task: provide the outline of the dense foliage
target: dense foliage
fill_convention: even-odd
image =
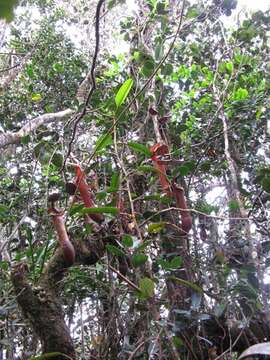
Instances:
[[[180,359],[234,359],[251,346],[250,355],[269,355],[270,327],[269,279],[270,253],[269,232],[270,170],[269,166],[270,26],[270,11],[241,15],[237,27],[229,18],[236,7],[236,1],[185,1],[141,0],[134,3],[135,10],[131,12],[125,1],[30,1],[22,1],[15,9],[6,7],[2,17],[12,22],[1,25],[2,32],[0,60],[0,145],[1,149],[0,170],[0,359]],[[63,245],[58,243],[52,220],[60,214],[58,208],[63,210],[68,234],[76,253],[74,265],[67,262]],[[85,201],[78,173],[78,167],[84,170],[92,200]],[[184,224],[190,214],[193,220],[191,229]],[[158,144],[162,145],[160,153],[153,151]],[[50,200],[58,193],[57,204]],[[187,198],[187,206],[181,195]]]

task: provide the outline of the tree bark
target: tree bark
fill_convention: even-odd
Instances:
[[[72,359],[76,359],[75,348],[70,333],[69,329],[65,323],[60,297],[61,289],[59,285],[66,273],[67,267],[61,248],[58,248],[54,255],[48,263],[37,285],[32,286],[27,278],[27,269],[25,265],[21,263],[17,264],[12,270],[11,277],[18,303],[21,308],[23,314],[40,340],[43,354],[52,353],[58,353],[52,359],[61,360],[67,359],[67,356]],[[93,235],[91,238],[81,242],[77,242],[73,244],[76,252],[76,264],[89,265],[95,264],[104,253],[105,249],[102,239],[104,232],[100,228],[98,234]]]
[[[68,116],[70,116],[75,112],[71,109],[67,109],[56,113],[47,113],[39,116],[27,122],[19,131],[15,132],[7,132],[0,134],[0,148],[4,148],[6,146],[10,144],[16,144],[20,142],[22,138],[28,135],[29,135],[33,132],[39,127],[54,121],[55,122],[62,120]]]

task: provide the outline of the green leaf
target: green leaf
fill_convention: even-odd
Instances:
[[[34,154],[37,159],[39,157],[41,152],[42,146],[43,145],[42,142],[38,143],[34,148]]]
[[[202,162],[200,165],[201,170],[206,173],[208,173],[210,171],[211,167],[211,162],[207,160],[207,161]]]
[[[236,100],[242,100],[246,99],[249,95],[248,90],[243,88],[238,88],[234,95],[233,99]]]
[[[0,18],[4,19],[8,22],[12,21],[14,16],[14,15],[13,11],[15,6],[18,4],[18,0],[0,0]]]
[[[115,0],[110,0],[108,3],[108,10],[111,10],[117,3],[117,1]]]
[[[43,355],[39,356],[37,356],[29,358],[29,360],[43,360],[52,359],[58,357],[60,357],[64,359],[68,359],[70,360],[70,357],[65,355],[65,354],[58,352],[52,352],[48,353],[44,353]]]
[[[181,175],[183,176],[188,175],[186,174],[193,172],[196,167],[196,163],[193,161],[188,161],[184,163],[178,167],[177,168],[180,174]]]
[[[143,200],[146,201],[160,201],[161,199],[161,195],[157,194],[153,194],[151,195],[147,195],[143,197]]]
[[[30,135],[27,135],[21,138],[21,143],[25,145],[29,143],[31,139]]]
[[[89,223],[86,223],[84,226],[85,231],[87,235],[90,235],[92,233],[93,229],[93,224]]]
[[[0,204],[0,215],[6,215],[9,211],[8,207],[6,205],[2,204]]]
[[[179,284],[189,288],[199,293],[203,293],[203,289],[199,286],[198,285],[183,279],[181,279],[177,277],[173,276],[169,276],[168,279],[178,282]]]
[[[94,153],[95,151],[95,153],[99,152],[105,148],[113,143],[113,142],[111,134],[107,133],[102,135],[101,136],[97,141],[95,145]]]
[[[124,234],[122,237],[122,244],[127,247],[133,247],[133,240],[131,236],[127,234]]]
[[[164,270],[170,270],[177,269],[181,267],[183,262],[181,257],[179,256],[175,256],[171,261],[162,259],[158,259],[157,262]]]
[[[173,336],[173,343],[176,348],[179,348],[183,346],[183,342],[181,338],[176,336]]]
[[[263,190],[267,192],[268,193],[270,193],[270,176],[266,176],[262,179],[261,183]]]
[[[57,168],[61,168],[63,164],[64,160],[63,155],[60,153],[54,153],[53,157],[52,158],[52,162]]]
[[[82,204],[76,204],[72,206],[69,211],[70,216],[72,216],[76,214],[77,213],[81,213],[82,211],[83,208],[84,210],[84,205]]]
[[[51,154],[50,149],[51,151],[49,144],[44,142],[39,142],[34,149],[34,153],[35,155],[39,160],[42,164],[48,164],[51,159]]]
[[[26,72],[29,77],[29,78],[33,79],[34,77],[34,73],[32,65],[28,64],[26,66]]]
[[[196,7],[198,6],[194,5],[190,7],[189,6],[186,17],[189,19],[197,17],[200,13],[200,10]]]
[[[172,74],[173,72],[173,65],[171,64],[166,64],[166,65],[162,67],[161,72],[163,75],[168,76]]]
[[[41,94],[37,93],[32,93],[31,97],[32,101],[35,101],[36,102],[41,100],[42,98]]]
[[[157,264],[161,266],[163,268],[161,269],[168,270],[170,269],[170,262],[163,259],[158,259],[157,262]]]
[[[148,258],[145,254],[139,253],[137,253],[132,256],[132,263],[134,267],[138,267],[146,263],[146,262]]]
[[[152,60],[147,60],[144,64],[141,71],[142,73],[145,77],[150,77],[154,71],[155,67],[155,62]]]
[[[233,71],[233,63],[231,62],[227,62],[226,64],[226,68],[231,75]]]
[[[119,209],[115,207],[111,207],[107,206],[109,207],[99,207],[87,208],[83,208],[80,212],[83,214],[88,214],[105,213],[115,215],[117,215],[119,211]]]
[[[160,232],[164,229],[165,225],[165,223],[163,222],[159,222],[157,223],[153,223],[149,224],[147,231],[150,233],[155,234],[159,233]]]
[[[157,201],[161,203],[166,205],[170,204],[172,199],[171,198],[171,197],[163,195],[162,196],[159,194],[151,194],[153,195],[148,195],[143,197],[143,200],[146,201]]]
[[[228,202],[228,206],[230,210],[235,211],[240,209],[240,205],[238,201],[236,200],[231,200]]]
[[[139,287],[141,294],[144,298],[149,298],[153,297],[155,288],[155,283],[149,278],[145,277],[145,278],[140,279],[139,283]]]
[[[107,192],[112,193],[118,191],[120,183],[120,174],[118,172],[114,172],[111,179],[111,183],[109,188],[108,188]]]
[[[164,51],[164,47],[163,43],[158,43],[155,48],[155,59],[158,61],[160,61],[161,57],[162,58]]]
[[[240,280],[234,287],[234,292],[241,295],[241,296],[245,297],[250,300],[254,300],[258,298],[259,294],[258,294],[256,289],[246,280]]]
[[[100,201],[105,199],[107,195],[107,192],[103,191],[99,191],[101,192],[96,193],[96,199]]]
[[[138,169],[140,171],[144,173],[157,173],[158,171],[157,169],[152,166],[148,165],[141,165],[143,166],[139,166]]]
[[[145,241],[138,246],[137,246],[135,250],[137,254],[138,253],[143,251],[152,243],[149,239],[148,241]]]
[[[178,171],[181,176],[185,176],[190,172],[190,168],[186,165],[185,164],[178,167],[177,168],[177,173]]]
[[[209,215],[213,212],[218,213],[219,208],[216,206],[211,205],[204,201],[200,201],[196,206],[196,210],[197,210],[206,214],[210,214]]]
[[[125,256],[124,252],[118,247],[110,244],[107,244],[106,247],[107,250],[112,254],[119,257]]]
[[[181,256],[177,256],[175,257],[170,261],[170,265],[172,269],[176,269],[181,267],[183,263]]]
[[[152,155],[152,154],[149,149],[145,145],[135,142],[129,142],[128,145],[130,148],[138,152],[145,154],[146,156],[151,157]]]
[[[115,97],[115,102],[117,107],[120,107],[123,103],[128,95],[131,89],[133,84],[133,80],[131,79],[127,79],[122,85],[118,91]]]
[[[58,63],[54,63],[53,66],[52,66],[55,71],[59,73],[63,73],[64,71],[64,66],[62,64]]]
[[[167,7],[165,2],[157,2],[156,6],[156,10],[157,14],[162,15],[168,14],[167,13],[166,7]]]

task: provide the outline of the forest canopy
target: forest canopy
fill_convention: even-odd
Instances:
[[[238,11],[236,0],[139,0],[135,1],[113,0],[36,0],[2,1],[0,6],[0,282],[0,360],[55,359],[129,359],[196,359],[224,360],[270,358],[270,223],[268,219],[270,208],[270,101],[270,11]]]

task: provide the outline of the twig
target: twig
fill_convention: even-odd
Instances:
[[[161,67],[167,59],[173,49],[176,39],[179,34],[182,27],[183,14],[184,12],[185,4],[186,0],[184,0],[183,3],[179,22],[178,27],[175,34],[173,39],[167,52],[163,57],[158,64],[156,68],[142,87],[133,97],[116,118],[113,124],[106,133],[104,138],[113,132],[114,129],[122,117],[127,111],[136,99],[141,95],[151,82]],[[93,152],[89,158],[88,163],[89,165],[90,161],[94,158],[98,149],[96,147]]]
[[[101,7],[105,0],[99,0],[98,4],[97,5],[95,19],[96,19],[95,28],[95,49],[92,62],[90,73],[91,88],[90,89],[86,100],[82,111],[75,119],[75,123],[74,123],[72,136],[68,146],[68,151],[64,161],[62,169],[64,168],[67,160],[71,152],[73,143],[75,138],[78,125],[80,121],[84,116],[86,113],[87,106],[88,106],[91,98],[93,94],[96,89],[95,70],[98,53],[99,52],[100,34],[99,30],[100,26],[100,15]]]
[[[8,238],[1,244],[0,249],[0,255],[4,249],[12,240],[18,229],[25,219],[27,215],[27,213],[25,213],[17,224],[16,226]]]
[[[263,193],[263,190],[260,191],[260,192],[256,197],[253,203],[253,205],[251,209],[250,209],[248,213],[248,217],[250,217],[250,216],[254,210],[255,207],[258,203],[258,201]]]
[[[19,73],[23,68],[27,62],[31,57],[36,50],[36,46],[39,40],[38,38],[36,42],[30,51],[24,57],[19,64],[17,64],[10,68],[10,70],[14,70],[13,71],[9,73],[9,74],[4,80],[1,85],[1,89],[4,90],[8,87],[11,82],[16,78]],[[5,71],[8,69],[5,69],[1,71]]]
[[[229,217],[213,215],[210,215],[194,209],[185,209],[174,207],[170,207],[166,209],[163,209],[157,212],[149,217],[139,225],[141,227],[145,225],[149,220],[159,214],[173,210],[183,212],[181,211],[188,212],[192,212],[197,214],[202,215],[208,218],[210,218],[222,220],[226,221],[235,220],[251,221],[253,219],[246,217]]]
[[[167,338],[169,343],[169,347],[171,354],[173,358],[173,360],[180,360],[180,358],[179,354],[178,354],[174,344],[172,340],[166,327],[162,328],[162,329],[164,332]]]
[[[3,73],[11,70],[19,66],[20,66],[20,64],[16,64],[10,67],[6,68],[0,70],[0,73]]]
[[[151,340],[152,337],[147,338],[149,339],[145,339],[140,343],[139,344],[130,355],[128,359],[128,360],[132,360],[136,354],[143,345],[150,340]]]
[[[124,174],[125,175],[127,188],[128,196],[130,204],[131,212],[132,219],[135,225],[138,236],[142,245],[143,241],[142,235],[140,231],[136,217],[134,205],[134,202],[132,198],[130,183],[127,171],[121,158],[120,158],[117,146],[117,140],[116,135],[117,137],[116,128],[115,126],[114,131],[114,146],[117,159],[118,162]]]
[[[226,350],[221,354],[214,359],[215,360],[217,360],[223,358],[226,353],[227,353],[233,349],[233,348],[237,343],[242,335],[245,329],[246,328],[242,328],[239,334],[232,345]]]
[[[141,292],[141,290],[130,280],[122,274],[116,269],[115,269],[112,265],[108,264],[108,267],[115,273],[124,281],[131,287],[135,290],[139,292]]]

